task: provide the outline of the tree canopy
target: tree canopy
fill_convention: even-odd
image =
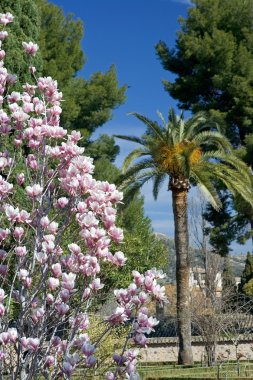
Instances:
[[[156,45],[156,52],[164,68],[176,75],[174,81],[164,81],[165,90],[174,98],[178,100],[179,107],[195,113],[203,109],[217,120],[234,147],[241,149],[235,153],[248,164],[252,166],[253,136],[253,40],[252,36],[253,18],[253,2],[249,0],[192,0],[193,7],[189,8],[187,17],[179,19],[181,29],[178,33],[175,47],[167,46],[163,40]],[[252,208],[246,206],[239,196],[235,198],[226,195],[225,204],[218,214],[211,209],[207,209],[206,216],[213,228],[209,229],[211,233],[211,242],[215,250],[224,254],[229,251],[229,245],[234,240],[244,243],[252,234]],[[221,192],[222,187],[218,186]]]
[[[18,87],[21,83],[25,83],[30,81],[31,76],[28,70],[28,59],[25,55],[22,46],[22,41],[28,42],[30,41],[37,42],[39,38],[40,28],[39,29],[40,21],[40,16],[38,8],[36,4],[33,0],[1,0],[0,5],[0,13],[10,12],[14,17],[14,21],[10,24],[8,33],[9,35],[5,43],[5,48],[8,52],[5,61],[6,67],[10,73],[15,73],[18,78]],[[33,60],[33,65],[35,65],[39,73],[42,69],[42,61],[40,51]]]
[[[178,33],[175,47],[168,47],[165,42],[160,41],[156,46],[156,51],[164,68],[177,75],[174,82],[164,81],[164,86],[171,96],[179,101],[180,108],[193,111],[208,110],[225,124],[226,133],[233,142],[237,144],[244,141],[246,134],[253,132],[253,39],[252,35],[253,17],[253,4],[251,0],[193,0],[194,6],[188,10],[187,18],[179,18],[181,29]]]

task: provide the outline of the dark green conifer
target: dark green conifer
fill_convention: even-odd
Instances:
[[[242,274],[241,279],[240,287],[239,287],[242,292],[243,292],[243,288],[252,278],[253,280],[253,256],[252,254],[248,252],[247,255],[245,262],[245,267]]]
[[[40,28],[40,13],[34,0],[0,0],[0,13],[4,13],[9,12],[13,14],[14,18],[13,22],[8,27],[8,37],[4,42],[4,48],[7,53],[5,61],[5,64],[9,72],[18,76],[18,85],[31,81],[31,75],[28,69],[30,63],[37,68],[39,74],[42,69],[42,60],[40,52],[36,55],[37,56],[32,58],[32,62],[29,62],[29,57],[25,54],[22,46],[22,42],[31,42],[37,43],[39,38]]]

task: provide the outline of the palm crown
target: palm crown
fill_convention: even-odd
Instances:
[[[233,149],[228,140],[224,137],[215,123],[208,121],[205,113],[198,113],[185,123],[182,112],[178,117],[174,110],[170,108],[168,122],[164,120],[163,116],[159,113],[163,126],[137,113],[132,113],[147,126],[146,134],[140,137],[116,135],[116,137],[138,143],[142,146],[133,150],[126,158],[123,165],[124,177],[124,186],[131,186],[136,189],[141,187],[144,183],[151,179],[153,180],[153,194],[156,200],[160,188],[166,177],[170,176],[169,188],[188,189],[190,184],[198,185],[209,201],[217,210],[221,205],[213,184],[215,179],[221,180],[232,193],[240,193],[245,200],[253,204],[252,193],[252,178],[250,168],[233,154]],[[132,164],[136,159],[136,163]]]

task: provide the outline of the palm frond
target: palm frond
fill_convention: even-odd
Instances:
[[[252,182],[250,177],[246,178],[244,174],[235,169],[223,164],[219,163],[210,165],[211,172],[213,177],[222,181],[230,192],[234,195],[238,193],[243,197],[246,202],[253,206],[253,195]]]
[[[249,167],[241,160],[232,154],[227,154],[220,150],[215,150],[217,151],[213,151],[205,152],[203,155],[203,159],[208,160],[217,160],[216,164],[224,164],[223,168],[226,169],[227,166],[233,167],[233,168],[244,176],[245,176],[245,180],[243,181],[244,183],[247,179],[247,182],[251,182],[252,175],[251,174]]]
[[[194,141],[195,141],[201,145],[208,146],[216,147],[219,149],[223,149],[227,152],[231,152],[232,148],[232,147],[228,139],[223,135],[219,132],[215,131],[204,131],[199,133],[194,137]]]
[[[201,169],[202,170],[192,170],[190,174],[191,177],[200,190],[206,200],[207,200],[218,212],[221,207],[221,202],[214,186],[212,183],[210,173],[206,170],[204,170],[203,165]]]
[[[159,110],[157,110],[157,114],[162,122],[164,127],[165,128],[166,128],[166,124],[167,125],[163,115],[162,114]]]
[[[153,180],[153,195],[155,200],[156,200],[160,189],[167,175],[168,174],[162,173],[158,173],[154,175]]]
[[[164,138],[163,129],[159,126],[157,122],[155,122],[144,116],[140,114],[134,112],[129,114],[133,115],[141,121],[149,128],[152,130],[159,139],[164,140]]]
[[[154,177],[156,174],[155,170],[147,170],[138,175],[129,177],[124,179],[124,180],[119,187],[120,190],[125,192],[125,190],[129,194],[133,194],[140,190],[143,185]]]
[[[143,145],[145,145],[146,142],[145,139],[135,136],[118,135],[113,135],[113,137],[129,141],[137,143]]]
[[[131,166],[124,174],[126,178],[129,177],[135,176],[136,175],[140,172],[144,170],[152,168],[152,169],[156,168],[156,166],[152,158],[148,159],[143,159],[139,162]]]
[[[122,168],[123,173],[125,173],[128,168],[135,159],[145,156],[150,155],[150,152],[146,149],[141,148],[137,148],[128,154],[128,155],[125,159]]]
[[[184,138],[187,139],[191,140],[195,138],[198,134],[206,130],[207,131],[214,131],[221,132],[219,125],[211,119],[207,113],[203,111],[197,113],[192,117],[186,121],[185,125],[185,129]]]

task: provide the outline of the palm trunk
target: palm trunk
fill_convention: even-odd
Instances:
[[[193,360],[191,344],[191,323],[190,300],[189,278],[190,274],[189,251],[188,223],[187,212],[187,199],[188,191],[184,189],[176,189],[172,189],[173,208],[175,229],[176,268],[177,296],[177,317],[178,325],[179,347],[178,364],[183,364],[188,365],[193,364]]]

